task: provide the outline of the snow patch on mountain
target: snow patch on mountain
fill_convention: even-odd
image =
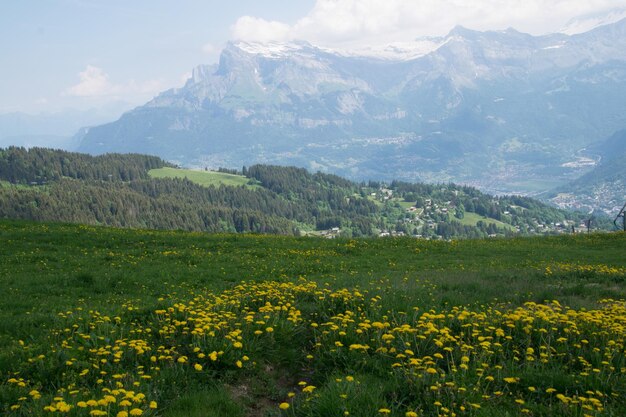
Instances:
[[[350,57],[362,57],[373,58],[396,61],[407,61],[419,58],[435,51],[448,41],[442,38],[425,38],[407,42],[398,42],[387,44],[375,45],[353,49],[336,49],[334,52],[340,55]]]
[[[586,15],[575,18],[569,21],[559,32],[564,34],[571,35],[579,34],[587,32],[599,27],[618,22],[623,19],[626,19],[626,9],[614,9],[607,13]]]
[[[291,56],[292,54],[308,47],[313,48],[309,43],[303,41],[287,42],[270,42],[264,43],[256,42],[236,41],[234,44],[235,47],[247,53],[254,55],[259,55],[268,58],[280,59]]]
[[[316,51],[347,57],[358,57],[397,61],[407,61],[419,58],[433,52],[446,43],[449,39],[441,38],[422,38],[411,41],[386,44],[372,45],[365,47],[344,47],[330,48],[312,45],[305,41],[283,42],[274,42],[262,43],[256,42],[236,41],[233,45],[237,48],[249,54],[271,59],[280,59],[292,56],[297,53],[301,53],[307,50],[311,52]]]

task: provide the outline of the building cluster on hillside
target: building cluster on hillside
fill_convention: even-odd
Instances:
[[[371,186],[362,188],[361,196],[375,202],[381,209],[381,216],[372,221],[372,232],[379,237],[396,237],[409,236],[422,239],[451,239],[467,237],[496,237],[514,234],[530,235],[583,233],[589,230],[588,224],[581,220],[564,220],[562,215],[549,211],[554,209],[542,206],[535,202],[525,202],[521,196],[518,200],[479,195],[475,196],[469,191],[445,187],[431,189],[425,194],[384,184],[376,184],[374,190]],[[354,231],[351,224],[342,224],[335,227],[316,231],[317,235],[330,239],[342,236],[351,236]],[[594,223],[589,228],[594,229]]]
[[[438,225],[456,220],[461,223],[466,214],[461,204],[460,209],[452,200],[438,201],[431,198],[424,198],[420,203],[404,208],[404,214],[398,223],[404,226],[399,231],[389,227],[380,230],[378,237],[386,237],[410,235],[418,238],[435,239],[441,239],[437,232]],[[522,226],[513,221],[516,212],[526,210],[520,206],[507,205],[501,213],[503,219],[499,220],[483,216],[476,221],[482,221],[485,226],[492,225],[487,236],[494,237],[501,235],[504,228],[517,233],[523,232],[529,234],[560,234],[588,232],[587,223],[570,220],[563,220],[559,222],[543,222],[536,218],[527,218]],[[381,203],[400,204],[403,200],[390,189],[383,185],[378,190],[369,195]],[[493,201],[493,205],[500,206],[500,201]],[[458,191],[454,189],[453,194],[457,196]],[[472,221],[467,224],[476,225]],[[475,216],[475,213],[468,212]]]
[[[326,230],[324,230],[320,231],[320,236],[329,239],[333,239],[340,236],[341,232],[342,232],[341,228],[337,227],[333,227],[333,228]]]
[[[617,214],[624,203],[623,197],[624,193],[620,194],[619,187],[614,187],[611,189],[605,186],[597,188],[592,195],[576,195],[568,193],[561,193],[550,200],[553,204],[562,209],[591,213],[597,210],[611,217]],[[622,190],[626,189],[623,185]],[[606,196],[610,196],[607,200]]]

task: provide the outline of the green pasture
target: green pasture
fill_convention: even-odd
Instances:
[[[611,313],[612,325],[598,334],[607,300],[619,307],[626,297],[626,233],[614,233],[549,237],[451,241],[426,241],[407,238],[361,239],[331,239],[253,235],[229,235],[111,228],[1,220],[0,225],[0,391],[0,412],[10,416],[60,414],[85,417],[96,409],[114,416],[124,415],[120,395],[115,403],[83,408],[78,399],[104,395],[101,388],[119,385],[146,394],[130,401],[145,416],[374,416],[453,415],[442,407],[467,416],[549,415],[583,417],[590,397],[591,416],[619,416],[626,406],[626,367],[619,313]],[[357,322],[420,329],[426,318],[454,333],[461,345],[450,344],[449,355],[437,360],[434,333],[427,329],[423,339],[396,331],[394,340],[384,338],[385,331],[360,334],[348,319],[351,313]],[[190,336],[184,327],[193,325],[184,312],[202,307],[195,320],[219,307],[227,336],[242,335],[243,351],[232,348],[230,339]],[[479,353],[491,326],[505,316],[517,321],[503,328],[511,338],[500,354]],[[145,340],[151,350],[130,349],[115,363],[112,345],[124,351],[133,339]],[[265,301],[297,310],[301,319],[290,321],[279,310],[263,308]],[[414,374],[407,365],[411,355],[427,360]],[[537,315],[562,310],[571,323]],[[556,350],[544,364],[539,355],[547,345]],[[223,351],[217,362],[193,355]],[[262,311],[248,329],[245,315],[257,310]],[[173,332],[175,340],[159,334],[160,328]],[[556,323],[542,330],[540,320]],[[176,353],[156,353],[173,346]],[[467,361],[467,371],[454,370]],[[307,391],[300,382],[317,387]],[[558,344],[568,336],[570,345]],[[532,323],[538,333],[528,333]],[[493,384],[483,379],[493,374]],[[571,334],[573,324],[580,335]],[[104,366],[99,358],[110,358]]]
[[[149,175],[153,178],[186,178],[193,182],[203,186],[218,186],[222,185],[231,186],[246,186],[252,188],[256,187],[250,183],[250,179],[243,176],[214,171],[206,171],[165,167],[163,168],[153,169],[149,171]]]

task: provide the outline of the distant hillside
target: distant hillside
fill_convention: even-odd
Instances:
[[[600,156],[602,159],[607,160],[615,159],[621,156],[626,150],[626,129],[624,129],[616,132],[605,140],[591,145],[586,148],[587,152]]]
[[[0,147],[21,146],[28,148],[33,147],[44,147],[60,149],[75,149],[78,145],[76,138],[69,136],[38,134],[33,135],[25,135],[0,137]]]
[[[334,175],[309,172],[302,168],[254,165],[239,172],[230,169],[217,172],[192,171],[177,169],[158,158],[144,155],[105,154],[99,157],[40,148],[8,148],[0,151],[0,218],[27,219],[157,229],[181,229],[194,231],[318,235],[329,237],[342,236],[388,236],[409,235],[425,238],[452,238],[539,234],[567,232],[580,227],[582,216],[553,208],[530,198],[518,197],[491,197],[473,188],[450,184],[430,185],[393,181],[389,183],[370,182],[359,184]]]
[[[616,215],[626,201],[626,130],[620,130],[604,141],[589,147],[586,151],[600,158],[599,164],[590,172],[570,183],[554,190],[549,196],[551,201],[562,208],[590,211],[597,208],[611,217]]]
[[[37,146],[42,147],[57,148],[67,150],[76,150],[80,143],[80,135],[76,135],[77,131],[82,133],[84,127],[96,125],[117,119],[122,112],[129,105],[121,103],[113,103],[99,109],[77,110],[69,109],[47,113],[31,114],[20,112],[0,113],[0,147],[16,146],[31,147]]]

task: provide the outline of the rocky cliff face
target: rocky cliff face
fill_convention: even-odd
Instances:
[[[558,34],[536,37],[510,29],[502,32],[478,32],[458,27],[443,37],[361,52],[332,51],[301,42],[262,44],[231,42],[223,51],[218,65],[197,67],[183,88],[166,91],[148,103],[122,116],[118,121],[89,129],[82,137],[81,152],[148,152],[183,164],[199,166],[238,166],[260,162],[290,164],[331,171],[357,179],[368,178],[466,182],[491,191],[534,192],[580,175],[585,169],[570,163],[582,147],[606,137],[626,124],[626,19],[577,35]]]

